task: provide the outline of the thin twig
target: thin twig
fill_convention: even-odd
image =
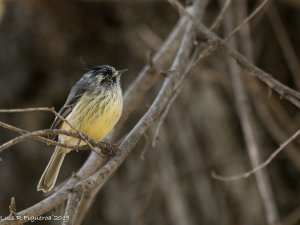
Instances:
[[[279,144],[284,141],[289,137],[286,132],[282,129],[278,123],[278,122],[274,117],[273,113],[274,113],[268,106],[268,100],[267,102],[262,99],[261,98],[261,93],[256,93],[258,92],[254,88],[250,88],[252,94],[256,99],[256,101],[254,101],[255,110],[260,118],[260,120],[268,132],[271,137]],[[284,151],[284,152],[295,168],[296,167],[300,172],[300,153],[298,149],[297,143],[292,142],[289,146],[286,147],[286,151]]]
[[[0,153],[6,149],[7,149],[23,141],[30,139],[36,139],[44,143],[62,147],[70,149],[79,150],[84,150],[91,149],[96,153],[101,155],[107,157],[110,155],[110,151],[114,151],[109,149],[110,147],[104,142],[98,142],[86,136],[81,135],[77,132],[69,131],[68,130],[50,129],[40,130],[31,132],[17,128],[8,124],[4,123],[0,121],[0,127],[3,127],[14,131],[23,134],[19,136],[12,139],[1,145],[0,146]],[[53,141],[53,140],[42,137],[44,135],[64,135],[73,137],[83,141],[90,144],[84,145],[70,145],[59,142]],[[101,151],[99,152],[95,147],[99,148]]]
[[[34,138],[38,138],[43,135],[64,135],[69,136],[85,141],[85,139],[84,139],[76,132],[69,131],[56,129],[44,129],[46,130],[41,130],[30,132],[25,133],[8,141],[0,146],[0,152],[1,152],[6,149],[25,140]],[[84,145],[80,146],[79,145],[75,145],[57,144],[64,147],[80,150],[86,148]],[[53,144],[54,141],[47,141],[48,139],[44,138],[46,139],[45,142],[49,144]],[[96,143],[96,141],[91,139],[88,141],[93,141],[91,142]],[[0,125],[3,125],[2,121],[1,123],[0,121]]]
[[[33,138],[42,142],[46,144],[48,144],[68,148],[79,147],[77,146],[73,146],[61,143],[62,142],[53,141],[55,140],[50,139],[40,136],[34,136],[31,138]],[[16,132],[20,134],[26,134],[30,133],[29,131],[25,130],[19,128],[6,123],[0,121],[0,127],[2,127],[9,130]],[[45,132],[45,135],[50,135],[50,133]],[[5,149],[1,150],[0,151],[0,152],[4,150]],[[56,133],[53,135],[57,135]],[[2,144],[0,147],[1,148]]]
[[[241,74],[242,72],[240,68],[232,58],[229,58],[228,61],[230,73],[238,115],[248,153],[252,167],[258,166],[261,162],[261,158],[260,154],[261,150],[261,146],[259,140],[256,135],[258,130],[257,129],[249,97],[246,88],[246,84]],[[266,170],[260,170],[255,175],[257,185],[259,194],[260,195],[267,219],[267,224],[272,225],[276,224],[279,220],[279,216],[269,178]],[[247,45],[251,46],[251,40],[248,23],[242,30],[241,28],[239,35],[230,39],[229,44],[233,49],[237,49],[237,37],[240,37],[241,43],[245,43],[240,47],[240,51],[244,53],[248,58],[252,59],[253,57],[249,51],[252,47],[246,48]],[[226,18],[224,22],[225,33],[227,33],[233,28],[235,19],[241,21],[246,13],[247,9],[245,0],[234,3],[236,4],[234,9],[238,9],[239,13],[232,10],[230,14]]]
[[[289,101],[294,105],[300,108],[300,92],[297,91],[285,85],[273,77],[269,74],[255,66],[251,62],[238,52],[227,45],[224,40],[223,40],[210,31],[210,30],[197,20],[187,11],[184,8],[177,0],[167,0],[175,6],[178,11],[187,16],[196,26],[198,31],[202,35],[202,39],[206,39],[209,44],[218,48],[222,50],[227,53],[227,55],[235,59],[242,69],[248,72],[247,74],[249,74],[257,78],[266,84],[270,88],[277,92],[280,96],[280,97],[285,99]]]
[[[296,53],[293,47],[289,38],[288,33],[281,19],[277,9],[274,4],[275,3],[271,3],[267,11],[267,14],[269,18],[271,24],[277,38],[282,51],[290,70],[293,77],[294,82],[298,90],[300,90],[300,78],[299,80],[300,68],[299,61]]]
[[[0,146],[0,152],[13,146],[25,140],[39,137],[40,136],[49,134],[51,135],[56,134],[54,135],[61,134],[74,137],[79,138],[78,134],[73,132],[61,130],[49,129],[44,129],[46,130],[42,130],[31,132],[25,133],[8,141]],[[73,148],[73,147],[76,149],[80,146],[70,146]]]
[[[35,108],[28,108],[10,109],[0,109],[0,113],[16,113],[33,112],[50,112],[52,113],[61,120],[65,122],[68,126],[79,134],[84,140],[84,134],[82,137],[82,133],[75,128],[64,118],[54,109],[54,107],[51,108],[47,107],[37,107]]]
[[[97,154],[97,150],[94,147],[89,141],[89,138],[81,132],[78,130],[72,125],[71,125],[67,119],[62,117],[58,112],[56,112],[54,108],[42,107],[38,107],[36,108],[32,108],[14,109],[0,109],[0,113],[15,113],[34,112],[40,112],[42,111],[46,112],[50,112],[52,113],[61,120],[65,122],[71,129],[78,133],[82,140],[85,141],[92,151],[96,152]],[[34,138],[41,140],[46,141],[45,139],[41,139],[37,137]],[[1,153],[1,149],[0,151]],[[53,142],[52,143],[53,145]]]
[[[257,7],[256,7],[254,11],[235,28],[228,34],[225,40],[225,41],[229,39],[236,33],[246,24],[253,18],[254,18],[255,15],[263,9],[268,2],[270,0],[265,0]]]
[[[0,113],[16,113],[33,112],[50,112],[52,113],[61,120],[67,123],[69,127],[78,132],[78,130],[73,127],[70,123],[57,112],[56,111],[53,106],[52,108],[46,107],[37,107],[35,108],[28,108],[10,109],[0,109]]]
[[[227,12],[232,1],[233,0],[227,0],[223,7],[222,7],[221,11],[218,16],[215,20],[213,24],[210,26],[210,30],[215,33],[216,31],[222,23],[225,15]]]
[[[247,178],[252,175],[256,173],[265,167],[269,165],[282,150],[291,142],[297,138],[300,134],[300,129],[299,129],[291,136],[284,142],[280,145],[280,147],[275,150],[265,161],[258,166],[244,173],[236,175],[230,176],[224,176],[216,174],[217,173],[213,171],[211,174],[212,177],[217,180],[224,181],[233,181]]]
[[[149,147],[149,138],[147,134],[145,133],[143,136],[145,140],[145,144],[144,147],[141,152],[140,157],[141,160],[145,160],[145,155]]]
[[[0,113],[16,113],[33,112],[40,112],[42,111],[47,112],[51,112],[55,111],[54,108],[44,107],[39,107],[35,108],[28,108],[12,109],[0,109]]]

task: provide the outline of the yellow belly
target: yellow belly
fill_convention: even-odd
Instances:
[[[122,95],[120,91],[114,92],[110,95],[106,97],[101,96],[91,97],[87,95],[83,95],[82,97],[73,110],[66,118],[71,125],[78,130],[83,133],[87,135],[91,138],[95,140],[100,140],[106,136],[112,129],[120,118],[122,111],[123,104],[122,99]],[[74,145],[78,144],[78,139],[70,137],[64,136],[59,139],[64,143]],[[71,128],[65,123],[63,123],[60,129],[71,130]]]

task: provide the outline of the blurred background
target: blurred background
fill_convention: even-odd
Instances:
[[[122,166],[99,193],[83,224],[176,224],[180,225],[199,224],[262,224],[266,222],[266,216],[254,175],[247,179],[230,182],[216,181],[211,176],[212,171],[225,175],[239,174],[251,168],[236,108],[226,57],[221,54],[213,54],[196,66],[186,83],[183,91],[177,99],[160,131],[159,139],[154,149],[151,144],[156,125],[139,143]],[[155,53],[171,31],[179,18],[178,12],[165,1],[153,0],[138,1],[134,0],[105,1],[101,0],[54,0],[50,1],[28,0],[0,0],[0,108],[54,107],[57,111],[64,103],[71,87],[84,73],[80,61],[80,56],[92,65],[109,64],[121,69],[129,68],[121,83],[124,91],[136,77],[148,60],[150,53]],[[251,22],[253,63],[292,88],[300,90],[299,58],[300,42],[300,4],[298,0],[278,0],[273,2],[271,10],[262,10]],[[54,148],[33,140],[27,140],[1,153],[0,172],[0,216],[9,215],[10,197],[15,196],[18,211],[27,208],[45,197],[36,190],[36,186]],[[298,110],[254,79],[247,77],[247,85],[262,158],[268,157],[276,148],[299,128],[300,115]],[[283,151],[266,169],[274,199],[282,224],[299,224],[300,214],[300,155],[298,138]],[[0,121],[31,131],[49,128],[54,118],[50,112],[36,112],[34,113],[0,114]],[[89,152],[71,152],[64,162],[58,181],[64,181],[85,162]],[[141,103],[138,110],[129,119],[122,129],[124,136],[147,109],[159,89],[163,79],[159,79]],[[204,21],[208,26],[216,18],[221,8],[219,1],[212,0],[206,9]],[[0,144],[14,138],[16,134],[0,127]],[[247,1],[247,13],[251,12],[260,1]],[[38,224],[58,224],[53,222],[34,222]],[[222,26],[217,33],[223,36]]]

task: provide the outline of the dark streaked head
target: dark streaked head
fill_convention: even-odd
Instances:
[[[119,84],[121,74],[128,70],[117,70],[113,67],[109,65],[103,65],[95,66],[87,64],[86,65],[85,63],[84,68],[89,71],[84,75],[82,79],[90,83],[90,84],[99,85],[108,85]]]

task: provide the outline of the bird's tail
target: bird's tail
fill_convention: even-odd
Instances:
[[[42,191],[45,193],[51,190],[54,186],[58,176],[62,163],[68,151],[64,148],[57,146],[46,168],[41,177],[37,187],[37,191]]]

